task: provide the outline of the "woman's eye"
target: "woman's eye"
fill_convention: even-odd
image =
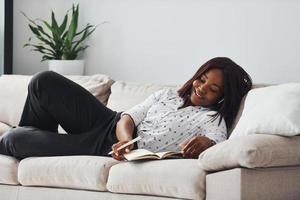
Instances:
[[[210,88],[210,90],[214,93],[218,93],[218,90],[213,88]]]
[[[203,78],[201,78],[200,81],[201,83],[205,83],[205,79]]]

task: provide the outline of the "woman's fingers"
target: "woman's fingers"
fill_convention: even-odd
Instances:
[[[195,143],[195,141],[196,137],[194,137],[192,138],[186,142],[182,144],[184,144],[186,145],[182,147],[182,151],[185,152],[186,152],[186,151],[189,147]]]
[[[195,143],[191,145],[183,152],[183,156],[186,157],[194,158],[195,156],[199,155],[200,152],[199,149],[198,145]]]
[[[131,149],[127,147],[126,149],[125,147],[125,153],[129,153],[131,150]]]
[[[120,142],[113,144],[112,147],[113,154],[112,155],[115,159],[119,160],[123,160],[124,158],[123,154],[128,153],[132,150],[130,149],[133,149],[134,146],[132,145],[130,145],[124,148],[120,149],[118,148],[120,147],[124,144],[128,142],[129,141],[120,141]]]
[[[185,149],[184,148],[188,143],[190,140],[187,140],[182,143],[178,145],[181,147],[181,149]]]
[[[116,154],[112,154],[113,158],[117,160],[122,161],[124,159],[123,155],[119,155],[117,156]]]
[[[118,149],[120,145],[119,146],[119,142],[113,145],[112,146],[113,155],[119,156],[119,153]]]

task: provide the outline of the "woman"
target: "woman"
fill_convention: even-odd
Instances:
[[[28,95],[18,128],[10,129],[0,140],[0,154],[10,155],[20,159],[33,156],[97,155],[106,156],[109,151],[113,150],[112,156],[118,160],[123,160],[123,154],[134,148],[144,148],[154,151],[163,151],[167,150],[176,151],[181,150],[184,156],[188,158],[196,158],[200,153],[214,144],[223,141],[227,138],[227,129],[231,127],[238,110],[241,99],[251,88],[252,82],[248,74],[238,65],[228,58],[218,57],[210,60],[201,66],[194,76],[177,91],[169,89],[159,91],[151,95],[142,103],[123,113],[117,113],[104,106],[92,95],[80,86],[62,76],[50,71],[39,73],[32,78],[28,88]],[[143,137],[137,144],[129,146],[124,149],[118,150],[119,147],[137,136]],[[58,134],[58,124],[60,124],[68,134]]]

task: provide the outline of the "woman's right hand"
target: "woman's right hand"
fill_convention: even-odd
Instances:
[[[112,157],[119,161],[124,160],[124,155],[125,153],[129,153],[134,147],[134,145],[132,144],[126,147],[119,150],[117,150],[119,147],[128,142],[129,141],[120,141],[112,145],[112,149],[113,153],[112,152]]]

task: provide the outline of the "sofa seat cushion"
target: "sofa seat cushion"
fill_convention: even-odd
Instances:
[[[59,187],[66,188],[83,189],[101,191],[106,191],[106,184],[109,170],[111,166],[119,162],[110,157],[90,156],[56,156],[52,157],[35,157],[27,158],[21,161],[19,165],[18,179],[21,184],[25,186],[42,186]]]
[[[300,136],[286,137],[274,135],[255,134],[244,136],[236,137],[220,143],[212,147],[201,153],[198,160],[200,165],[204,170],[209,172],[229,169],[239,167],[253,168],[264,167],[262,168],[269,167],[294,166],[300,165]]]
[[[165,159],[167,160],[144,161],[124,162],[113,166],[110,171],[107,185],[107,189],[112,192],[118,193],[139,194],[144,194],[164,196],[189,199],[205,199],[205,179],[206,173],[197,166],[197,160],[193,159]]]
[[[19,161],[16,159],[12,157],[3,155],[0,155],[0,182],[1,184],[18,185],[19,183],[17,177]]]

